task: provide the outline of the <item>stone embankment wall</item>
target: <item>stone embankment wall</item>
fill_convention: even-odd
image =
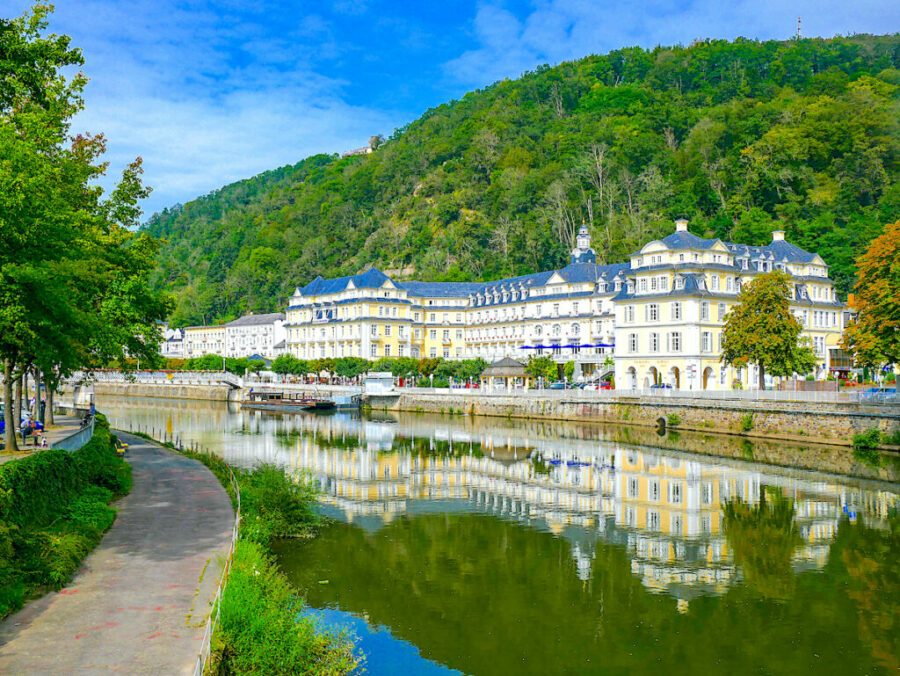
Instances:
[[[676,415],[679,421],[674,427],[681,430],[745,435],[749,437],[848,445],[853,434],[875,427],[887,433],[900,429],[900,412],[895,408],[880,411],[836,404],[786,402],[718,401],[706,399],[614,400],[579,400],[575,393],[572,399],[507,396],[461,396],[402,392],[396,395],[364,397],[364,403],[375,410],[449,413],[516,418],[535,418],[614,423],[647,426],[658,426],[660,419],[667,422]]]
[[[211,384],[203,385],[163,385],[147,383],[126,383],[98,382],[93,384],[93,390],[96,395],[108,396],[171,398],[227,402],[240,400],[240,390],[235,390],[228,386]]]

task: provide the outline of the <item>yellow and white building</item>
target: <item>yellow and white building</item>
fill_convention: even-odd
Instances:
[[[509,356],[523,360],[532,354],[551,356],[560,362],[574,360],[584,374],[594,372],[612,352],[613,326],[613,297],[623,288],[626,265],[597,265],[586,227],[582,227],[569,265],[561,269],[484,283],[437,283],[394,280],[375,268],[358,275],[326,280],[320,277],[296,291],[288,301],[286,326],[288,352],[301,359],[352,357],[368,358],[397,357],[460,359],[481,358],[492,362]]]
[[[815,376],[820,379],[826,376],[838,349],[843,328],[842,303],[837,299],[827,265],[819,255],[807,252],[784,240],[784,231],[774,231],[772,242],[765,246],[750,246],[699,237],[688,231],[687,220],[678,220],[674,234],[652,241],[631,255],[624,288],[614,299],[616,315],[616,389],[646,388],[655,385],[669,385],[674,389],[709,390],[733,389],[739,383],[744,389],[758,387],[758,374],[754,365],[744,369],[729,368],[720,361],[725,316],[740,300],[741,288],[763,273],[781,269],[793,278],[791,310],[803,326],[802,336],[809,339],[818,359]]]
[[[357,275],[328,280],[319,277],[293,293],[286,312],[287,350],[297,358],[396,357],[498,360],[509,357],[525,361],[531,355],[550,356],[560,363],[574,361],[577,377],[598,377],[610,371],[609,358],[614,356],[617,389],[634,389],[665,383],[676,389],[707,389],[756,388],[758,381],[755,366],[742,370],[724,366],[719,359],[725,315],[740,301],[740,290],[757,275],[779,269],[793,276],[792,307],[819,359],[815,376],[825,378],[836,356],[845,319],[824,259],[785,241],[783,231],[774,231],[772,242],[765,246],[749,246],[699,237],[689,232],[685,220],[678,220],[675,233],[645,245],[624,264],[597,265],[586,226],[581,228],[569,264],[561,269],[482,283],[437,283],[394,280],[375,268]]]

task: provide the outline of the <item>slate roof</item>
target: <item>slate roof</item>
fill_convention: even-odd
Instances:
[[[253,314],[241,317],[225,325],[231,327],[271,324],[278,320],[285,320],[285,313],[270,313],[268,314]]]
[[[320,295],[337,293],[346,289],[351,281],[356,288],[381,288],[386,281],[392,281],[388,276],[376,268],[372,268],[360,274],[341,277],[326,280],[320,276],[317,277],[299,291],[304,295]]]
[[[477,293],[484,285],[480,283],[448,282],[429,282],[410,281],[406,282],[399,282],[398,286],[407,291],[408,296],[419,297],[446,297],[465,298],[471,293]]]
[[[730,242],[722,240],[702,238],[688,231],[677,231],[659,240],[671,250],[709,250],[719,241],[731,251],[732,255],[745,257],[755,260],[761,259],[782,262],[791,262],[808,263],[814,260],[816,254],[805,251],[796,245],[784,240],[773,241],[763,246],[754,246]]]

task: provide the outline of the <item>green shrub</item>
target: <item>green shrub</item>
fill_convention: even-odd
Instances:
[[[115,511],[107,505],[114,498],[129,491],[132,483],[130,466],[115,454],[107,421],[98,414],[93,438],[74,454],[56,449],[48,449],[0,466],[0,617],[20,607],[29,596],[46,587],[57,589],[67,583],[87,553],[98,544],[103,534],[113,523]]]
[[[241,537],[267,546],[273,538],[309,535],[321,521],[316,505],[317,492],[310,482],[296,482],[286,474],[284,469],[272,464],[262,464],[250,471],[240,471],[237,476],[241,491],[242,519]]]
[[[667,424],[674,427],[680,425],[682,421],[679,415],[675,413],[667,414]]]
[[[883,435],[879,429],[875,428],[868,429],[870,430],[853,435],[852,440],[853,454],[854,458],[870,466],[877,467],[881,466],[882,458],[878,450],[884,439]]]
[[[741,420],[741,424],[740,429],[744,432],[750,431],[754,425],[754,413],[750,412],[744,415]]]
[[[852,436],[852,445],[854,450],[865,450],[876,449],[882,444],[882,432],[876,428],[872,428],[868,430]]]
[[[235,551],[231,572],[221,603],[220,616],[216,639],[213,670],[219,673],[252,674],[348,674],[357,668],[361,658],[353,652],[353,644],[346,635],[321,631],[313,619],[302,614],[304,605],[294,589],[279,570],[262,546],[254,542],[239,541]]]

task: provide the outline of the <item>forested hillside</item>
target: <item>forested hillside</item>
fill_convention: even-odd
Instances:
[[[154,215],[143,227],[166,240],[155,283],[173,290],[178,300],[175,323],[211,322],[248,312],[279,309],[293,288],[315,277],[354,273],[374,264],[400,278],[431,280],[483,280],[564,265],[578,225],[589,223],[600,261],[619,261],[649,239],[672,230],[675,217],[688,217],[693,232],[749,243],[766,243],[771,229],[784,228],[789,239],[826,257],[842,293],[852,284],[854,258],[885,224],[900,216],[900,35],[771,42],[705,41],[686,47],[628,48],[530,72],[515,80],[506,80],[429,111],[385,141],[372,155],[352,157],[318,156],[228,186],[192,202]]]

